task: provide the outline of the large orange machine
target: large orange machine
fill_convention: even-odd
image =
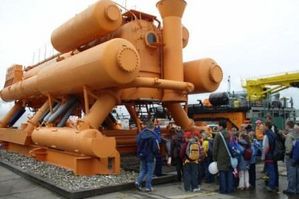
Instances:
[[[92,5],[63,24],[53,31],[51,39],[53,47],[61,53],[32,66],[13,65],[7,71],[6,79],[4,87],[1,91],[1,98],[5,101],[14,101],[15,105],[11,109],[0,121],[0,140],[7,150],[21,153],[64,167],[72,169],[75,173],[81,175],[104,174],[116,174],[120,172],[120,153],[126,152],[126,146],[135,143],[135,137],[140,129],[140,119],[136,113],[136,104],[148,104],[161,101],[176,123],[184,129],[194,129],[194,123],[188,117],[181,103],[187,103],[187,94],[215,91],[222,79],[222,71],[215,61],[208,58],[183,63],[182,49],[187,46],[189,34],[187,29],[182,25],[181,20],[186,4],[185,0],[161,0],[156,5],[162,17],[162,23],[154,16],[134,10],[129,10],[123,13],[118,5],[109,0],[101,0]],[[118,105],[125,105],[136,124],[136,129],[126,130],[120,129],[110,118],[112,109]],[[13,128],[14,124],[24,112],[27,107],[35,114],[18,128]],[[68,123],[70,115],[77,115],[80,119],[74,124]],[[103,129],[103,122],[109,125]]]

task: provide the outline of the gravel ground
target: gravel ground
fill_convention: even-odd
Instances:
[[[7,163],[20,167],[24,171],[36,175],[49,181],[56,185],[65,189],[69,191],[74,191],[99,188],[109,186],[122,184],[129,183],[134,181],[138,174],[132,171],[126,171],[122,170],[120,175],[106,175],[84,176],[80,176],[74,175],[72,171],[49,164],[44,162],[38,161],[32,158],[24,156],[20,154],[8,152],[4,150],[0,150],[0,160]]]

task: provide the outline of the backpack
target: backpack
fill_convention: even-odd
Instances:
[[[295,139],[293,142],[293,145],[291,153],[291,157],[294,165],[297,165],[295,166],[299,165],[299,139]]]
[[[137,149],[137,157],[142,160],[146,159],[148,156],[150,152],[151,154],[153,140],[155,139],[151,138],[148,138],[146,139],[142,139],[139,144],[138,142]]]
[[[268,143],[273,146],[272,149],[272,159],[275,161],[282,161],[284,160],[285,148],[284,143],[280,135],[279,134],[275,134],[275,136],[271,135],[272,138],[272,142]]]
[[[243,156],[244,160],[248,161],[251,160],[253,153],[252,149],[251,149],[250,145],[246,147],[243,153]]]
[[[186,148],[186,155],[188,160],[193,161],[198,161],[200,157],[200,151],[199,153],[200,148],[198,143],[197,142],[192,140],[193,141],[189,141]]]

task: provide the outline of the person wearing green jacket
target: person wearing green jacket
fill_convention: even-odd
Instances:
[[[225,146],[225,145],[219,133],[215,136],[213,147],[213,160],[217,162],[217,166],[219,171],[219,192],[222,193],[230,193],[234,191],[234,190],[233,170],[230,163],[230,158]],[[227,125],[227,123],[224,119],[219,122],[219,129],[225,139],[227,146],[229,146],[230,138],[229,134],[226,129]]]

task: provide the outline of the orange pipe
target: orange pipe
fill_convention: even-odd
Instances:
[[[140,130],[141,132],[141,122],[136,112],[134,104],[127,104],[129,105],[125,105],[127,110],[129,113],[131,118],[132,118],[136,125],[139,133]]]
[[[34,115],[33,117],[28,120],[26,128],[22,131],[25,133],[27,133],[25,134],[29,136],[33,133],[32,132],[36,126],[37,126],[40,119],[44,113],[48,110],[49,110],[49,103],[47,100],[42,106],[42,107],[38,109],[38,110]]]
[[[164,79],[180,81],[184,81],[183,72],[183,59],[182,50],[183,46],[182,37],[183,39],[182,30],[182,25],[181,20],[186,4],[185,0],[161,0],[156,5],[158,9],[163,20],[163,59],[164,57],[163,69]],[[172,101],[175,99],[176,101],[180,100],[185,101],[186,97],[182,95],[177,94],[174,90],[164,90],[164,94],[163,99],[165,101]]]
[[[188,116],[187,114],[180,104],[181,103],[172,102],[168,102],[165,104],[167,108],[174,120],[176,124],[180,126],[184,129],[191,129],[194,124],[192,120],[188,118]]]
[[[57,51],[62,52],[67,52],[79,48],[81,45],[86,44],[91,41],[114,31],[120,27],[122,23],[122,18],[120,10],[112,1],[108,0],[101,0],[90,6],[87,9],[76,15],[65,23],[53,31],[51,38],[52,45]]]
[[[141,87],[160,88],[169,89],[180,90],[184,90],[188,92],[189,92],[193,91],[194,87],[193,84],[192,84],[188,82],[184,82],[169,80],[160,79],[156,78],[144,77],[137,77],[135,80],[128,85],[124,85],[124,87]]]
[[[80,123],[79,124],[80,127],[86,128],[86,126],[93,128],[98,129],[108,115],[116,104],[118,103],[118,97],[116,94],[110,93],[106,92],[108,93],[103,93],[97,100],[91,108],[88,114],[82,120],[84,124]]]
[[[7,127],[8,122],[11,120],[14,115],[22,109],[23,109],[22,102],[16,102],[14,105],[9,111],[0,121],[0,128],[4,128]]]
[[[109,114],[105,119],[104,121],[107,126],[107,129],[116,130],[120,130],[122,129],[121,125],[120,125],[116,122],[115,122],[110,118],[114,116],[109,117]]]
[[[1,91],[1,98],[5,101],[10,101],[39,95],[44,93],[55,95],[78,93],[82,92],[83,87],[85,86],[90,89],[100,90],[99,89],[115,87],[123,84],[127,84],[134,80],[138,73],[139,73],[140,61],[139,55],[134,46],[126,40],[118,38],[111,40],[61,61],[48,65],[43,68],[34,76],[14,84],[5,88]]]

